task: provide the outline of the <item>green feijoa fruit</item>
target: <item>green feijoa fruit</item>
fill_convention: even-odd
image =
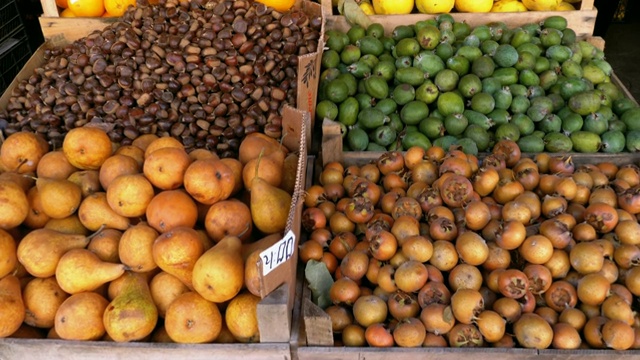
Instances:
[[[413,66],[423,71],[428,78],[432,78],[439,72],[445,68],[445,64],[443,60],[436,55],[429,51],[422,51],[416,55],[413,60]]]
[[[473,125],[480,126],[482,129],[487,130],[491,128],[494,124],[493,120],[483,114],[476,111],[470,109],[466,109],[463,113],[469,122],[469,126]]]
[[[387,125],[383,125],[375,129],[369,134],[370,140],[374,142],[379,145],[386,147],[392,143],[396,140],[397,135],[396,131],[391,128],[391,127]]]
[[[571,134],[570,138],[573,144],[573,149],[578,152],[585,153],[595,153],[599,151],[601,144],[601,139],[599,135],[591,132],[585,131],[578,131]]]
[[[448,135],[444,135],[446,136],[439,137],[433,141],[433,146],[436,146],[444,149],[448,149],[453,145],[457,144],[458,139],[454,136]]]
[[[481,43],[480,48],[481,50],[484,55],[493,56],[499,44],[496,40],[490,39]]]
[[[545,96],[538,96],[540,97],[531,98],[531,106],[529,107],[537,107],[545,113],[541,116],[544,116],[553,112],[553,101],[549,98]],[[538,122],[529,114],[528,114],[532,119],[534,122]]]
[[[465,131],[463,135],[465,137],[473,140],[476,144],[478,148],[478,151],[482,152],[486,151],[489,147],[491,140],[491,138],[489,134],[486,130],[479,126],[474,124],[470,124]]]
[[[477,47],[467,46],[469,45],[464,45],[457,49],[456,55],[458,55],[462,56],[466,58],[471,62],[475,61],[477,59],[483,55],[482,51]]]
[[[558,94],[552,93],[547,95],[548,98],[552,100],[553,106],[553,112],[556,112],[563,108],[566,105],[564,99]],[[544,92],[541,94],[544,95]]]
[[[640,151],[640,131],[636,130],[634,131],[630,131],[626,133],[625,146],[627,150],[627,151],[635,153]]]
[[[564,153],[572,151],[573,147],[573,143],[569,136],[565,135],[561,133],[548,133],[544,135],[543,139],[545,143],[545,149],[547,152],[558,153]]]
[[[477,75],[473,74],[466,74],[459,79],[458,85],[458,89],[463,97],[469,98],[482,91],[482,81]]]
[[[531,99],[532,99],[539,96],[543,96],[545,95],[545,91],[544,90],[541,86],[537,85],[532,85],[527,88],[527,96]]]
[[[471,26],[466,22],[457,21],[453,23],[453,29],[452,29],[456,37],[461,39],[466,37],[467,36],[471,33]]]
[[[549,58],[558,61],[560,64],[567,60],[572,56],[572,51],[568,46],[562,45],[553,45],[546,49],[545,56]]]
[[[422,49],[432,50],[436,48],[440,42],[441,36],[441,31],[436,27],[431,25],[427,25],[416,32],[416,36],[415,38]]]
[[[518,129],[520,134],[523,136],[532,134],[535,129],[535,124],[527,115],[520,113],[516,113],[512,115],[511,123],[515,125]]]
[[[509,90],[511,90],[511,94],[514,96],[522,95],[523,96],[527,96],[527,87],[521,84],[512,84],[510,85],[509,86]]]
[[[377,102],[377,104],[373,107],[381,111],[386,115],[388,115],[396,111],[398,104],[391,98],[386,98]]]
[[[504,109],[508,109],[511,105],[513,98],[511,91],[508,87],[503,87],[492,93],[495,104],[495,108]]]
[[[519,52],[518,59],[515,65],[514,66],[516,69],[520,71],[525,70],[529,70],[533,71],[533,70],[535,66],[537,57],[529,52],[525,51],[521,51],[523,52]]]
[[[560,119],[563,119],[569,115],[573,113],[573,111],[565,104],[566,105],[556,111],[556,114],[562,118]]]
[[[625,134],[621,131],[614,130],[612,131],[607,131],[601,135],[601,148],[602,152],[609,153],[619,153],[624,151],[626,143]]]
[[[475,35],[470,34],[465,37],[455,37],[458,39],[463,39],[462,41],[462,45],[472,47],[479,48],[481,43],[480,39]]]
[[[321,60],[321,64],[324,69],[329,68],[333,68],[337,67],[340,62],[340,55],[337,51],[330,49],[323,52]]]
[[[502,86],[514,84],[518,83],[518,72],[515,68],[511,67],[507,67],[505,68],[499,68],[495,70],[492,76],[497,79],[498,79],[501,85]]]
[[[547,134],[542,131],[538,130],[535,130],[531,135],[538,137],[542,139],[544,139]]]
[[[531,33],[528,31],[522,28],[517,28],[513,30],[513,35],[509,43],[512,46],[516,48],[525,43],[527,43],[531,42],[533,37]]]
[[[595,113],[601,116],[604,119],[608,121],[612,119],[614,116],[614,114],[610,106],[602,105],[601,106],[597,112]]]
[[[449,25],[453,26],[453,24],[455,21],[455,20],[451,14],[447,13],[443,13],[438,15],[437,14],[436,19],[435,19],[438,25],[441,25],[445,23],[449,23]]]
[[[362,78],[364,79],[358,79],[358,82],[357,93],[366,93],[365,81],[366,79]]]
[[[408,132],[402,137],[402,148],[405,150],[415,146],[420,147],[426,150],[432,146],[431,141],[423,134],[418,131],[414,131]]]
[[[611,64],[605,60],[599,59],[594,59],[589,62],[589,63],[594,65],[601,69],[604,73],[606,76],[610,76],[612,74],[613,70]]]
[[[476,156],[478,155],[478,149],[477,145],[475,141],[469,138],[462,138],[457,140],[456,145],[460,147],[462,151],[466,154],[470,154]]]
[[[631,109],[637,107],[632,100],[625,97],[623,97],[613,101],[612,105],[612,109],[616,115],[620,117],[626,112]]]
[[[492,76],[495,70],[495,63],[491,57],[487,55],[478,58],[473,61],[471,65],[471,72],[477,76],[482,79]]]
[[[494,109],[493,111],[486,115],[493,121],[494,125],[498,125],[510,122],[511,118],[511,114],[506,110],[502,109]]]
[[[348,65],[341,62],[341,63],[338,64],[337,69],[340,73],[344,73],[348,72],[347,69]]]
[[[585,116],[593,112],[597,112],[601,105],[599,96],[593,91],[587,91],[585,92],[579,93],[570,97],[568,101],[568,106],[575,112],[581,115]]]
[[[609,82],[604,82],[606,83],[600,83],[595,87],[610,98],[612,102],[614,102],[619,99],[623,97],[623,95],[619,88],[614,84]]]
[[[321,74],[320,75],[320,82],[328,83],[332,80],[336,79],[341,73],[337,68],[330,68],[323,70]]]
[[[495,137],[496,141],[507,140],[518,141],[520,137],[520,133],[519,129],[515,124],[511,123],[505,123],[497,126],[495,130]]]
[[[334,103],[328,100],[323,100],[318,102],[316,106],[316,119],[322,119],[326,118],[331,120],[335,120],[338,115],[338,106]]]
[[[348,126],[354,125],[358,121],[359,105],[358,100],[354,97],[349,97],[339,105],[338,121]]]
[[[428,25],[436,26],[437,28],[438,24],[438,20],[437,22],[436,18],[429,18],[431,19],[421,20],[416,22],[414,26],[416,32],[422,28]]]
[[[563,133],[569,135],[574,132],[582,129],[584,122],[583,117],[578,114],[572,112],[563,118],[562,119],[562,129]]]
[[[517,143],[522,153],[540,153],[544,151],[545,147],[545,143],[543,139],[539,137],[531,135],[527,135],[520,138]]]
[[[561,32],[563,33],[562,40],[561,44],[569,46],[575,43],[576,41],[577,36],[574,30],[570,28],[566,28]]]
[[[398,57],[407,56],[414,57],[421,49],[420,44],[416,38],[405,38],[397,42],[394,49]]]
[[[486,40],[491,39],[491,30],[488,25],[479,25],[472,29],[472,30],[470,34],[477,36],[478,38],[481,42]]]
[[[366,151],[379,152],[386,152],[387,150],[387,148],[378,144],[374,142],[370,141],[367,146]]]
[[[508,29],[503,30],[502,36],[498,39],[493,39],[499,42],[501,44],[510,44],[513,39],[516,30],[507,28]]]
[[[387,82],[382,76],[373,75],[363,80],[365,89],[368,94],[374,98],[379,99],[383,99],[388,97],[389,91]]]
[[[541,31],[541,24],[537,22],[530,22],[532,23],[527,23],[521,26],[521,28],[534,35],[537,34]]]
[[[559,16],[555,15],[557,16],[550,16],[544,20],[542,26],[545,28],[551,28],[556,29],[560,31],[562,31],[567,28],[567,20],[565,17]]]
[[[614,118],[609,121],[609,126],[608,130],[611,131],[621,131],[625,134],[627,132],[627,128],[626,124],[622,121],[616,118]]]
[[[542,131],[546,133],[555,132],[559,132],[562,128],[562,121],[558,115],[554,114],[547,114],[541,121],[537,123],[537,129]]]
[[[444,22],[438,24],[438,29],[445,31],[453,31],[453,22]]]
[[[421,121],[429,116],[429,108],[427,104],[420,101],[414,100],[404,105],[400,111],[400,117],[403,122],[407,125],[418,125]]]
[[[551,113],[551,110],[540,104],[532,104],[526,112],[527,116],[529,116],[535,123],[539,122],[543,119],[550,113]]]
[[[370,54],[373,55],[378,56],[382,54],[384,50],[384,47],[382,43],[378,38],[368,35],[367,35],[356,41],[356,45],[360,48],[362,55]]]
[[[518,52],[521,56],[524,52],[530,53],[535,58],[539,57],[542,53],[543,49],[539,46],[530,42],[526,42],[528,43],[524,43],[517,47]]]
[[[396,131],[396,133],[400,133],[403,129],[405,126],[401,119],[399,114],[397,112],[388,115],[389,119],[390,119],[388,124],[386,124]]]
[[[620,120],[626,124],[628,130],[640,130],[640,107],[634,107],[627,110],[620,116]]]
[[[341,52],[345,45],[349,44],[349,37],[344,33],[338,30],[329,30],[325,32],[325,43],[329,50],[333,50],[339,53]]]
[[[460,77],[468,73],[470,68],[470,61],[466,57],[459,55],[455,55],[450,58],[446,60],[446,67],[456,72]]]
[[[538,74],[539,74],[548,70],[550,70],[551,65],[550,60],[545,57],[541,56],[537,56],[535,64],[533,70]]]
[[[518,59],[518,53],[516,49],[512,45],[506,44],[501,44],[497,48],[493,57],[494,62],[499,66],[505,68],[512,67],[517,63]]]
[[[399,140],[394,142],[393,143],[386,147],[386,151],[404,151],[404,149],[402,147],[401,139],[397,139]]]
[[[350,27],[350,28],[346,33],[349,39],[349,43],[355,45],[356,42],[361,38],[365,36],[366,36],[366,29],[361,26],[356,24],[356,25]]]
[[[379,59],[377,56],[371,54],[367,54],[362,56],[361,57],[359,60],[360,62],[364,62],[366,64],[372,69],[378,64],[380,60]]]
[[[395,75],[395,80],[399,83],[407,83],[413,86],[420,86],[425,80],[425,73],[421,69],[411,66],[413,67],[401,68],[397,69]]]
[[[380,76],[386,81],[390,81],[395,77],[396,67],[394,63],[389,61],[380,61],[372,70],[372,75]]]
[[[357,91],[358,81],[352,74],[348,73],[344,73],[340,75],[336,78],[342,81],[346,84],[348,88],[348,92],[349,96],[353,96],[355,95]]]
[[[340,54],[341,62],[347,65],[348,65],[352,64],[356,62],[360,59],[361,55],[361,52],[359,47],[358,47],[354,44],[347,44],[343,49]]]
[[[385,52],[381,55],[379,56],[383,56],[385,54],[389,54],[387,55],[393,58],[394,57],[390,54],[394,48],[396,43],[392,38],[387,36],[384,36],[379,39],[382,43],[385,50]]]
[[[348,130],[347,137],[347,141],[349,148],[353,151],[364,151],[367,147],[369,143],[369,138],[365,130],[358,128],[353,128]]]
[[[532,70],[528,69],[525,69],[520,71],[519,76],[519,83],[525,86],[536,86],[540,84],[540,79],[538,75]]]
[[[436,85],[432,81],[428,80],[421,85],[416,89],[415,94],[415,99],[426,103],[427,104],[431,104],[436,100],[439,95],[439,91]]]
[[[484,92],[479,92],[474,95],[471,99],[470,104],[471,109],[486,115],[493,111],[495,107],[495,101],[492,95],[488,93]]]
[[[499,80],[495,78],[490,76],[491,77],[482,78],[482,91],[489,93],[492,93],[496,91],[502,87],[502,86]]]
[[[450,69],[444,69],[436,74],[434,81],[435,84],[441,92],[451,91],[455,89],[458,83],[459,77],[458,73]]]
[[[421,120],[418,126],[419,131],[425,135],[431,140],[438,138],[444,135],[446,130],[444,124],[444,120],[434,117],[430,116],[422,120]]]
[[[402,39],[411,37],[415,36],[415,32],[413,26],[407,25],[398,25],[392,30],[391,34],[391,38],[396,42]]]
[[[334,79],[329,82],[325,88],[325,92],[327,99],[337,104],[338,104],[345,100],[349,95],[349,89],[346,83],[340,79]]]
[[[465,107],[463,98],[459,94],[449,91],[451,92],[444,92],[440,94],[437,100],[437,108],[442,115],[446,117],[447,115],[457,113],[462,113]]]
[[[583,76],[583,68],[580,64],[573,61],[573,60],[569,59],[569,60],[564,61],[561,66],[562,72],[563,75],[567,77],[574,77],[579,78]]]
[[[580,78],[568,78],[561,83],[560,90],[560,95],[566,100],[568,100],[575,95],[587,92],[588,90],[588,84]],[[598,101],[599,104],[599,98]]]
[[[416,93],[415,89],[411,84],[403,83],[396,86],[392,92],[390,96],[398,105],[403,105],[415,99]]]
[[[413,66],[413,58],[410,56],[401,56],[396,58],[395,63],[396,71],[401,68],[405,68]]]
[[[347,66],[347,72],[351,74],[356,78],[361,79],[367,76],[371,76],[372,71],[371,67],[369,65],[362,61],[355,61],[357,62],[351,64]]]
[[[583,77],[590,81],[594,84],[599,84],[604,82],[607,80],[607,76],[602,69],[591,62],[586,64],[582,67],[583,73]]]
[[[450,114],[445,117],[444,122],[444,126],[447,133],[454,136],[461,135],[464,131],[468,125],[468,121],[464,114],[460,113],[453,113],[455,114]]]
[[[518,95],[514,96],[510,107],[509,108],[510,112],[514,113],[526,113],[530,106],[530,101],[528,97],[526,96],[521,95]]]
[[[435,54],[439,57],[444,61],[450,57],[454,55],[455,50],[451,44],[447,42],[440,42],[435,49]]]
[[[361,109],[358,115],[358,119],[357,121],[359,126],[367,130],[371,130],[383,125],[389,121],[389,119],[381,110],[371,107],[372,108]]]
[[[492,36],[492,40],[499,41],[503,35],[504,31],[508,30],[508,27],[506,23],[502,21],[493,21],[487,24],[487,26],[489,26]]]
[[[596,112],[597,113],[591,113],[585,116],[583,125],[582,130],[595,133],[600,135],[607,131],[608,127],[608,121]]]
[[[540,75],[539,76],[540,82],[539,84],[543,89],[548,90],[558,82],[558,75],[555,71],[551,70],[546,70],[538,74]]]
[[[548,28],[542,30],[539,35],[540,41],[541,39],[541,44],[544,48],[548,48],[555,45],[560,45],[562,41],[562,33],[559,29]]]
[[[363,109],[372,107],[376,100],[369,95],[365,93],[358,93],[354,96],[358,102],[359,108],[359,109]]]
[[[581,64],[583,59],[581,51],[579,45],[578,45],[574,43],[574,44],[568,46],[572,53],[570,60],[572,60],[576,62]]]
[[[384,36],[384,28],[382,24],[378,23],[371,23],[366,29],[366,34],[367,36],[371,36],[377,38]]]

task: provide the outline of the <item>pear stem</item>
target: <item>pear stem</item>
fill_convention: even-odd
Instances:
[[[28,174],[23,174],[22,176],[26,178],[33,179],[31,180],[37,181],[38,179],[38,178]]]
[[[254,178],[258,178],[258,176],[259,164],[261,160],[263,155],[264,155],[265,148],[263,146],[259,154],[258,159],[256,163],[255,170],[255,174]]]
[[[97,231],[92,234],[86,237],[88,238],[89,240],[98,235],[105,229],[106,225],[107,224],[102,224]]]

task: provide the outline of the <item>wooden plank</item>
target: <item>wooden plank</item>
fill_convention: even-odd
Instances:
[[[118,21],[118,18],[71,18],[49,17],[39,17],[40,26],[45,40],[50,40],[55,44],[61,44],[70,43],[83,37],[95,30],[102,30],[110,24]]]
[[[336,122],[329,119],[324,119],[322,126],[322,145],[320,151],[321,156],[324,164],[335,161],[341,162],[343,149],[343,139],[340,125]]]
[[[45,43],[38,48],[16,76],[9,85],[5,91],[0,98],[0,109],[5,109],[9,102],[11,95],[12,89],[16,88],[21,80],[29,78],[33,73],[34,75],[34,70],[41,66],[43,62],[43,58],[45,49],[49,47],[51,44]]]
[[[201,344],[197,345],[189,344],[159,343],[122,343],[91,341],[84,342],[78,341],[55,340],[17,339],[7,338],[0,340],[0,359],[7,360],[45,360],[54,359],[77,360],[93,359],[100,360],[115,360],[119,359],[142,360],[153,359],[157,360],[176,359],[202,360],[215,358],[226,359],[251,360],[270,359],[276,360],[291,359],[289,343],[271,344]]]
[[[59,17],[58,7],[57,6],[55,0],[40,0],[43,11],[43,16],[46,17]]]
[[[373,360],[377,359],[384,360],[392,359],[397,360],[431,359],[446,360],[458,360],[462,358],[471,356],[476,360],[490,360],[504,358],[511,360],[539,360],[538,350],[530,349],[511,349],[489,348],[374,348],[360,348],[338,347],[329,348],[323,347],[299,347],[297,353],[299,360],[322,360],[345,359],[360,359]]]
[[[594,0],[582,0],[580,6],[579,10],[590,10],[594,9]]]

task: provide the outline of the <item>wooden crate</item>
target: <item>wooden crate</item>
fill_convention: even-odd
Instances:
[[[108,25],[118,20],[117,18],[105,18],[99,17],[95,18],[89,17],[61,18],[55,0],[41,0],[41,4],[43,9],[43,15],[39,17],[39,21],[43,36],[45,40],[50,40],[61,43],[65,41],[73,41],[83,37],[88,33],[94,30],[99,30],[104,28]]]
[[[462,13],[452,12],[451,14],[456,21],[464,21],[473,27],[479,25],[485,24],[496,21],[501,21],[505,23],[510,27],[515,27],[534,22],[538,22],[548,17],[557,15],[565,17],[568,23],[568,27],[572,28],[578,36],[583,37],[593,35],[597,13],[597,9],[594,6],[594,0],[584,0],[576,5],[577,10],[573,11],[534,11],[510,13]],[[404,15],[375,15],[369,16],[372,22],[377,22],[386,26],[388,24],[398,25],[403,24],[411,24],[423,20],[435,18],[437,15],[424,14],[418,13],[412,13]],[[332,7],[331,0],[321,0],[322,5],[326,15],[326,25],[328,29],[337,29],[345,31],[350,27],[344,16],[339,15],[336,8]]]

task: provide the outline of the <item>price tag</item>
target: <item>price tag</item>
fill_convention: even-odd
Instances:
[[[288,260],[293,255],[295,247],[295,234],[290,230],[283,238],[273,245],[260,253],[260,258],[262,262],[262,273],[264,277],[270,272]]]

